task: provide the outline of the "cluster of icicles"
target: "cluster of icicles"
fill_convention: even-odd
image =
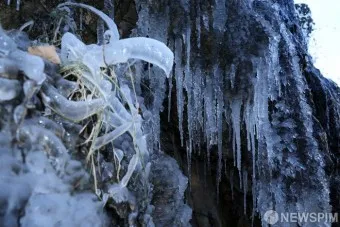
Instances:
[[[325,178],[325,174],[322,168],[324,164],[320,156],[313,133],[312,109],[306,101],[304,76],[301,72],[295,47],[293,43],[293,38],[285,24],[280,25],[280,36],[274,29],[261,15],[257,14],[257,18],[270,34],[269,44],[263,58],[249,57],[253,67],[253,77],[248,77],[246,82],[254,90],[245,92],[237,82],[237,59],[226,67],[220,66],[216,55],[216,63],[208,70],[204,71],[199,59],[191,59],[192,55],[191,46],[196,45],[200,48],[200,36],[201,30],[210,28],[201,20],[197,20],[198,24],[194,27],[190,21],[184,30],[181,38],[177,38],[174,44],[175,64],[174,72],[176,81],[177,107],[181,140],[187,150],[189,175],[192,152],[201,148],[202,144],[206,144],[207,165],[210,166],[210,153],[213,147],[217,146],[217,169],[216,173],[217,193],[221,179],[223,163],[228,158],[223,151],[224,142],[230,141],[223,136],[229,132],[232,145],[233,161],[239,175],[240,188],[244,190],[244,211],[246,212],[246,198],[248,187],[248,169],[244,163],[243,141],[251,158],[246,158],[252,161],[252,175],[253,215],[256,211],[262,215],[268,210],[273,209],[284,212],[287,205],[291,203],[289,199],[290,191],[279,191],[269,179],[265,179],[261,174],[275,170],[281,173],[277,182],[281,188],[285,178],[294,177],[303,167],[304,163],[291,155],[288,160],[287,169],[282,168],[280,164],[285,165],[284,153],[297,154],[298,148],[293,142],[297,136],[296,130],[297,124],[291,109],[285,100],[284,91],[289,79],[293,80],[299,95],[298,100],[303,100],[298,103],[303,121],[311,157],[320,159],[318,174],[320,180]],[[226,32],[226,17],[225,1],[216,1],[213,16],[213,29]],[[292,75],[280,76],[279,44],[281,40],[289,47],[287,51],[291,60]],[[280,20],[280,8],[274,4],[272,15]],[[327,180],[322,180],[322,186],[324,190],[319,192],[327,199]],[[309,197],[303,198],[301,196],[296,204],[306,204],[311,201]],[[276,113],[271,114],[269,102],[275,102]],[[231,190],[233,190],[233,170],[231,170],[230,177]],[[269,199],[271,195],[275,195],[276,204]],[[324,209],[328,210],[329,206],[325,198]],[[199,16],[209,18],[200,11]],[[225,172],[227,175],[227,167],[225,163]],[[191,42],[195,34],[195,42]],[[198,30],[192,32],[193,27]],[[282,132],[282,128],[287,130]],[[243,137],[241,132],[245,132]],[[264,226],[268,225],[264,222]]]
[[[0,38],[0,54],[1,58],[0,69],[2,73],[9,69],[15,64],[28,78],[24,88],[28,100],[35,92],[40,92],[45,106],[64,118],[74,122],[79,122],[96,114],[102,121],[100,132],[104,132],[93,139],[88,158],[97,150],[110,143],[125,133],[131,136],[135,153],[130,159],[126,173],[109,191],[112,198],[118,202],[126,200],[127,186],[132,175],[136,171],[141,171],[147,180],[150,169],[149,154],[146,138],[142,129],[143,118],[139,113],[139,104],[133,85],[119,78],[112,78],[103,72],[102,68],[107,68],[122,63],[128,63],[128,59],[140,59],[156,65],[164,71],[168,77],[173,65],[174,54],[166,45],[156,40],[148,38],[131,38],[120,40],[118,30],[114,21],[100,11],[88,5],[73,3],[63,3],[58,8],[73,6],[81,7],[89,10],[101,17],[109,28],[104,34],[105,41],[103,45],[86,45],[71,33],[64,34],[62,38],[60,58],[63,66],[80,65],[86,67],[79,67],[81,72],[79,78],[84,86],[92,93],[86,100],[76,101],[69,100],[68,97],[78,89],[78,83],[61,78],[52,78],[44,73],[44,61],[39,57],[31,55],[24,51],[17,49],[16,44],[1,31]],[[20,89],[18,81],[1,78],[6,86],[0,86],[0,93],[7,93],[10,97],[1,97],[11,100],[19,94]],[[43,130],[37,130],[41,138],[48,138],[49,142],[58,148],[60,153],[66,152],[61,142],[48,134]],[[25,120],[21,119],[25,111],[25,105],[19,105],[15,111],[17,124]],[[120,169],[120,163],[124,157],[124,151],[114,148],[114,155]],[[18,128],[23,133],[29,137],[35,129],[31,126]]]
[[[16,10],[19,11],[21,2],[21,0],[16,0]],[[11,0],[4,0],[7,1],[7,5],[10,5],[11,4]]]

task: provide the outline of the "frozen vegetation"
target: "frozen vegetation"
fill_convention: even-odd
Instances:
[[[105,42],[101,45],[86,45],[73,34],[67,32],[62,36],[60,53],[61,67],[55,65],[48,61],[27,52],[28,45],[20,48],[19,44],[27,40],[16,39],[5,31],[0,29],[1,114],[7,117],[1,123],[1,183],[4,190],[1,194],[1,226],[88,226],[127,225],[134,226],[138,223],[147,226],[153,226],[158,223],[165,223],[169,225],[186,226],[191,216],[191,209],[182,202],[188,180],[182,174],[174,160],[148,148],[144,126],[145,116],[152,115],[143,103],[143,97],[136,93],[134,80],[136,76],[131,70],[131,59],[141,59],[157,66],[163,71],[157,76],[166,78],[170,73],[173,62],[173,53],[166,45],[156,40],[147,38],[132,38],[120,40],[118,30],[113,20],[95,8],[83,4],[65,3],[58,7],[62,9],[72,6],[85,8],[100,16],[106,23],[108,29],[104,34]],[[162,205],[161,198],[153,201],[153,194],[162,189],[171,191],[171,197],[176,203],[172,206]],[[159,177],[166,177],[161,162],[167,166],[166,171],[173,172],[174,177],[162,185],[156,183]],[[161,213],[158,218],[152,215],[154,208],[153,202],[159,202],[158,212],[167,209],[173,210],[171,215]],[[117,219],[106,214],[104,206],[116,211]],[[86,151],[77,152],[79,146],[83,147]],[[98,152],[105,148],[105,152]]]

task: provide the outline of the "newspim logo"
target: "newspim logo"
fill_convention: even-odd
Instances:
[[[339,221],[338,217],[338,213],[306,212],[287,212],[279,213],[274,210],[267,210],[263,216],[264,221],[271,225],[274,225],[278,223],[338,223]]]

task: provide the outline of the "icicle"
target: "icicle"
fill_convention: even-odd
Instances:
[[[270,40],[269,47],[269,60],[268,58],[269,65],[270,77],[272,82],[268,84],[269,86],[268,90],[270,95],[270,99],[273,100],[277,100],[278,96],[281,96],[281,92],[280,73],[279,73],[281,69],[280,68],[278,52],[279,54],[279,42],[280,38],[275,36],[275,37]]]
[[[186,74],[189,75],[190,73],[190,62],[191,46],[191,31],[190,24],[188,28],[187,27],[187,32],[185,37],[186,53]]]
[[[233,130],[232,144],[233,156],[233,161],[235,167],[236,165],[236,138],[235,133]]]
[[[187,145],[187,162],[188,168],[187,166],[188,170],[188,178],[189,182],[190,182],[191,182],[191,172],[192,159],[191,154],[192,156],[192,143],[189,139],[189,145]],[[189,184],[191,189],[191,183],[190,183]]]
[[[22,1],[18,0],[16,2],[16,10],[19,11],[20,10],[20,6],[21,2]]]
[[[206,75],[206,80],[204,92],[204,100],[205,120],[206,118],[205,127],[205,132],[207,140],[207,143],[211,145],[217,144],[217,140],[216,135],[217,135],[216,118],[216,108],[214,105],[214,93],[213,82],[209,75]]]
[[[183,134],[183,117],[184,107],[183,86],[183,73],[181,61],[182,61],[182,40],[180,39],[176,39],[175,48],[175,73],[176,83],[177,103],[177,108],[179,123],[179,127],[181,142],[181,146],[183,146],[184,135]]]
[[[224,170],[224,176],[227,177],[227,157],[225,156],[223,156]]]
[[[251,151],[252,155],[252,197],[253,201],[252,218],[252,226],[253,226],[256,209],[256,201],[257,197],[255,192],[256,190],[256,162],[255,133],[255,117],[253,109],[250,103],[248,101],[246,105],[246,111],[245,109],[246,115],[244,121],[246,124],[247,139],[247,143],[248,151]]]
[[[104,7],[106,11],[107,11],[110,18],[114,19],[114,0],[104,0]]]
[[[197,42],[197,47],[200,48],[201,46],[201,28],[200,17],[198,16],[196,19],[196,28],[197,36],[196,34]],[[198,6],[198,12],[200,11]],[[200,14],[198,13],[199,16]]]
[[[159,114],[163,109],[163,101],[166,95],[165,93],[166,91],[166,78],[163,76],[158,76],[161,74],[160,70],[154,67],[154,68],[150,69],[150,75],[151,77],[149,86],[151,91],[153,91],[154,100],[153,101],[152,108],[152,112],[153,116],[151,122],[150,121],[151,124],[152,136],[148,137],[152,140],[149,140],[149,146],[156,146],[156,149],[160,149],[160,114]],[[149,147],[150,151],[151,150],[153,149]]]
[[[216,105],[216,119],[217,135],[218,155],[218,166],[216,175],[217,177],[216,182],[217,180],[217,197],[219,194],[219,184],[221,180],[222,170],[222,160],[223,154],[222,149],[222,145],[223,137],[222,139],[223,131],[223,113],[224,109],[223,94],[222,89],[223,85],[220,78],[221,73],[217,65],[214,71],[214,81],[216,82],[215,89],[215,99],[217,104]]]
[[[231,68],[229,74],[230,84],[231,82],[231,88],[234,88],[235,78],[236,71],[234,63],[233,65],[232,63]]]
[[[193,74],[193,90],[194,108],[196,120],[197,121],[195,126],[197,127],[195,128],[196,132],[198,132],[204,128],[204,107],[203,103],[204,99],[204,93],[203,95],[204,87],[205,87],[203,83],[202,78],[204,78],[204,76],[201,71],[198,67],[191,67],[195,69],[195,71]],[[201,136],[198,137],[201,138]]]
[[[203,25],[206,30],[209,30],[209,17],[208,12],[204,12],[203,14],[202,12],[202,17]]]
[[[172,77],[171,75],[168,79],[168,90],[169,88],[168,93],[168,121],[169,123],[171,119],[170,118],[171,110],[171,106],[172,90],[173,85],[172,81]]]
[[[215,4],[213,14],[213,20],[214,18],[213,25],[216,30],[217,29],[222,32],[225,31],[227,16],[226,11],[225,0],[215,0]]]
[[[232,125],[234,133],[234,136],[236,144],[236,156],[237,162],[236,160],[238,170],[241,171],[241,138],[240,134],[241,130],[241,125],[240,121],[241,121],[240,117],[241,105],[242,104],[240,99],[236,99],[234,100],[233,100],[231,105],[232,113]]]
[[[222,139],[223,141],[222,134],[223,131],[222,126],[223,126],[222,121],[222,108],[224,107],[220,106],[223,104],[220,102],[218,102],[217,105],[217,119],[218,137],[218,162],[217,177],[217,197],[219,194],[219,184],[221,180],[222,164]]]
[[[79,27],[81,32],[82,30],[83,32],[83,9],[80,9],[80,16],[79,20],[80,22],[78,23],[80,23]]]
[[[233,179],[234,173],[232,169],[230,172],[230,182],[231,192],[232,200],[234,200],[234,184]]]
[[[247,147],[248,151],[252,153],[252,171],[253,185],[255,182],[256,170],[255,168],[256,164],[255,157],[256,153],[255,142],[255,117],[253,109],[253,107],[250,103],[249,101],[248,101],[245,106],[245,112],[244,121],[246,126],[247,140]]]
[[[187,123],[189,138],[188,140],[189,146],[187,146],[188,169],[189,181],[191,177],[191,159],[193,147],[193,131],[194,133],[193,125],[195,118],[195,113],[193,113],[194,109],[194,102],[192,92],[193,81],[192,80],[192,74],[190,70],[190,54],[191,45],[190,41],[191,35],[191,29],[189,24],[185,37],[183,34],[183,39],[185,40],[186,50],[186,55],[185,76],[185,88],[187,92],[187,98],[188,102],[187,107]]]
[[[247,206],[246,205],[246,201],[248,186],[248,182],[247,180],[248,174],[246,170],[243,170],[243,185],[244,201],[244,213],[246,216],[247,211],[246,213]]]
[[[104,22],[100,19],[98,19],[97,22],[97,44],[99,45],[103,45],[104,41]]]
[[[243,176],[242,171],[238,171],[239,175],[239,185],[241,191],[243,188]]]
[[[208,171],[206,171],[210,174],[211,167],[210,152],[210,146],[207,142],[206,144],[207,148],[206,146],[207,160],[207,167]]]

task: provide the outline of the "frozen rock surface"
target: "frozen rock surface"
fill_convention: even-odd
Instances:
[[[163,71],[169,72],[170,66],[169,61],[157,62],[152,60],[158,51],[152,51],[152,55],[140,55],[127,49],[127,55],[146,60],[159,66],[137,62],[133,68],[136,94],[131,95],[126,87],[121,90],[134,102],[138,100],[141,105],[130,112],[142,112],[138,119],[142,131],[138,131],[139,147],[148,148],[143,162],[137,163],[132,139],[128,133],[121,135],[118,130],[106,135],[116,138],[114,142],[104,145],[115,147],[115,152],[110,148],[104,148],[94,161],[98,163],[98,183],[102,190],[99,197],[107,204],[105,210],[101,209],[104,205],[89,194],[93,182],[86,177],[82,180],[82,189],[70,182],[80,178],[62,174],[66,163],[72,161],[83,177],[86,172],[74,156],[56,152],[63,145],[67,152],[75,150],[74,142],[78,137],[77,130],[70,131],[72,123],[62,122],[62,129],[44,120],[44,124],[29,126],[40,117],[43,105],[34,92],[29,103],[35,104],[38,110],[28,110],[29,122],[21,120],[26,110],[21,104],[21,90],[29,90],[17,86],[18,72],[23,71],[34,86],[43,82],[43,89],[52,84],[62,96],[68,96],[73,89],[66,89],[61,78],[48,78],[54,76],[54,67],[45,67],[46,80],[39,60],[32,62],[31,67],[16,66],[17,58],[26,61],[30,56],[19,57],[28,40],[11,42],[6,36],[0,42],[0,76],[10,81],[11,86],[2,87],[1,116],[10,116],[2,121],[0,141],[5,144],[0,161],[0,173],[4,190],[1,195],[0,221],[8,226],[25,225],[44,226],[47,217],[54,223],[68,226],[74,220],[82,224],[83,217],[89,217],[99,223],[115,226],[141,225],[146,226],[189,226],[189,221],[194,226],[266,226],[264,218],[265,211],[274,209],[278,212],[339,212],[339,192],[340,110],[340,89],[336,84],[324,78],[314,66],[308,53],[306,32],[302,30],[292,0],[253,0],[237,1],[217,0],[213,1],[197,0],[116,1],[114,5],[115,11],[119,11],[118,3],[136,2],[131,5],[138,14],[137,26],[131,35],[153,38],[166,44],[174,54],[174,66],[168,82]],[[117,116],[106,115],[103,120],[108,126],[103,130],[110,130],[132,117],[117,99],[111,99],[111,106],[117,110]],[[12,126],[14,111],[16,122],[23,122],[22,134],[16,135],[16,128]],[[90,64],[102,65],[102,59],[93,60],[89,54],[85,59]],[[122,64],[115,71],[119,77],[129,70]],[[330,223],[299,223],[303,226],[330,226]],[[99,85],[104,94],[112,89],[104,82]],[[75,216],[72,220],[59,218],[66,212]],[[74,212],[78,206],[89,208],[80,214]],[[37,209],[52,208],[42,217]],[[65,31],[72,32],[71,26],[63,24]],[[98,144],[103,145],[107,137],[101,137]],[[44,150],[46,146],[51,148],[51,155]],[[13,146],[19,137],[21,146]],[[53,122],[60,122],[60,118],[52,117]],[[84,19],[84,25],[95,29]],[[191,189],[184,193],[187,183]],[[189,205],[183,201],[185,193]],[[162,151],[174,157],[169,159]],[[85,113],[75,120],[82,120]],[[74,53],[77,60],[83,58]],[[115,179],[124,179],[123,184]],[[183,170],[188,179],[181,172],[179,168]],[[71,88],[75,85],[66,84]]]
[[[163,111],[170,114],[170,123],[166,125],[166,120],[161,120],[162,136],[171,145],[163,143],[166,152],[173,153],[176,145],[175,156],[188,170],[189,182],[193,181],[191,197],[194,211],[193,224],[200,226],[234,226],[246,223],[267,226],[263,216],[267,210],[275,210],[280,213],[285,212],[336,212],[339,208],[338,177],[333,173],[339,170],[338,160],[340,141],[340,89],[332,82],[324,78],[313,65],[307,49],[307,38],[301,26],[292,0],[268,1],[253,0],[239,1],[218,1],[188,0],[158,1],[136,0],[139,18],[134,33],[138,36],[142,35],[168,42],[175,54],[175,65],[173,73],[175,79],[176,97],[168,99],[171,110]],[[200,196],[209,194],[209,186],[203,187],[196,182],[204,177],[217,188],[204,202]],[[158,131],[160,125],[155,120],[152,131]],[[153,75],[158,70],[153,68],[146,73]],[[178,122],[179,133],[171,123]],[[165,89],[161,86],[157,86],[154,93]],[[313,226],[310,222],[301,226]],[[233,207],[226,212],[226,207]]]

